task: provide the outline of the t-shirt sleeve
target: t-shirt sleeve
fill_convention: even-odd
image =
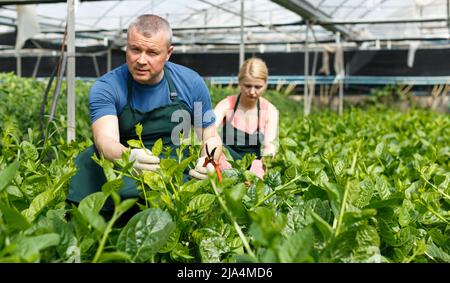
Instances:
[[[216,118],[212,105],[210,96],[209,91],[204,80],[199,76],[195,81],[194,88],[193,90],[195,94],[194,107],[194,127],[200,128],[206,128],[215,123]],[[201,103],[201,111],[197,111],[200,105],[196,106],[197,103]]]
[[[114,98],[115,96],[113,87],[105,82],[101,81],[96,81],[93,85],[90,91],[89,97],[89,101],[90,113],[91,124],[95,122],[95,121],[103,116],[108,115],[117,115],[117,110],[115,100]]]

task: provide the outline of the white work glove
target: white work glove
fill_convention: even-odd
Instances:
[[[155,171],[159,169],[160,167],[160,161],[159,157],[153,155],[151,151],[147,149],[132,149],[130,153],[129,159],[130,161],[134,161],[133,167],[140,173],[143,171]]]
[[[208,177],[208,173],[215,172],[215,170],[214,166],[210,163],[208,163],[206,167],[203,167],[204,161],[205,163],[206,156],[199,158],[197,161],[195,169],[190,169],[189,171],[189,175],[194,178],[202,180],[207,178]]]

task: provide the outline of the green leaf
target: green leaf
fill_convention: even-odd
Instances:
[[[21,146],[23,150],[26,157],[26,158],[30,159],[34,161],[38,159],[39,155],[37,150],[35,146],[31,143],[27,141],[22,141]]]
[[[13,179],[19,166],[19,161],[15,161],[15,162],[11,164],[2,171],[0,173],[0,192],[4,190],[9,184]]]
[[[240,162],[241,171],[242,170],[247,170],[247,168],[249,168],[256,157],[255,154],[246,154],[242,159]]]
[[[173,176],[178,167],[178,164],[176,160],[172,159],[162,159],[160,163],[160,166],[163,172],[166,176]]]
[[[102,191],[105,195],[109,195],[113,193],[114,192],[118,193],[123,184],[123,179],[121,178],[117,178],[119,179],[114,179],[106,182],[106,183],[102,185]]]
[[[284,173],[284,182],[288,182],[296,177],[297,173],[297,171],[296,166],[291,166],[287,168]]]
[[[187,158],[186,158],[179,163],[178,168],[179,172],[183,172],[187,167],[192,160],[194,160],[195,156],[193,155],[192,155]]]
[[[180,243],[177,243],[175,247],[171,250],[170,255],[171,258],[178,262],[183,262],[190,261],[196,258],[190,255],[189,247]]]
[[[309,227],[298,231],[283,242],[283,244],[279,247],[278,252],[281,263],[291,263],[295,262],[297,263],[304,262],[309,257],[310,253],[314,240],[313,230]]]
[[[341,160],[340,160],[334,165],[334,169],[336,173],[338,176],[342,175],[342,174],[344,171],[345,167],[345,163]]]
[[[198,245],[201,258],[201,261],[207,263],[216,263],[221,262],[221,256],[225,253],[229,252],[230,248],[227,244],[226,239],[218,232],[208,228],[204,229],[200,229],[195,231],[196,236],[195,236],[197,244]]]
[[[383,177],[377,176],[376,178],[375,187],[381,199],[384,200],[388,199],[390,197],[391,193],[389,189],[387,181]]]
[[[17,186],[15,186],[11,185],[7,187],[6,191],[9,195],[14,196],[18,198],[22,198],[24,196],[23,194]]]
[[[165,253],[169,252],[173,250],[177,244],[179,240],[181,233],[180,229],[177,227],[170,235],[167,241],[163,247],[159,250],[159,253]]]
[[[26,218],[29,222],[33,222],[36,217],[49,203],[55,199],[55,195],[54,195],[52,190],[48,190],[41,193],[33,199],[28,209],[26,209],[21,212]]]
[[[439,246],[445,246],[448,239],[448,237],[443,234],[442,233],[439,229],[435,228],[433,228],[429,230],[428,233],[433,241],[434,242]]]
[[[147,262],[162,248],[175,228],[175,224],[172,220],[170,214],[154,207],[140,212],[133,216],[120,233],[117,244],[117,250],[130,254],[132,262]]]
[[[188,211],[196,211],[200,213],[209,210],[211,206],[214,202],[216,198],[217,197],[213,194],[202,194],[195,196],[189,203],[188,207]]]
[[[441,262],[447,263],[450,262],[450,255],[443,250],[439,247],[435,245],[431,240],[427,245],[426,252],[427,255],[432,259],[436,261]]]
[[[142,124],[138,123],[135,125],[136,130],[136,134],[140,137],[141,137],[143,129],[143,128]]]
[[[312,217],[317,228],[318,228],[325,240],[327,240],[332,236],[333,232],[333,230],[331,226],[321,217],[313,211],[310,211]]]
[[[369,246],[379,246],[380,244],[380,238],[379,236],[376,228],[372,226],[368,225],[363,225],[358,229],[357,234],[356,239],[355,239],[360,247],[363,248]]]
[[[33,261],[39,259],[39,255],[40,251],[51,246],[55,246],[59,244],[60,238],[58,234],[54,233],[50,233],[41,235],[37,236],[29,237],[21,236],[17,241],[17,246],[14,253],[19,255],[23,258],[28,261]]]
[[[145,171],[142,173],[143,179],[145,184],[148,185],[151,190],[163,190],[164,188],[164,183],[161,177],[158,173],[151,171]]]
[[[114,171],[114,163],[106,159],[102,156],[101,156],[100,160],[95,153],[92,157],[93,160],[102,167],[104,173],[106,178],[108,181],[112,180],[117,179],[117,176],[115,172]]]
[[[135,148],[141,148],[141,144],[139,140],[128,140],[127,143],[130,147]]]
[[[382,155],[385,147],[385,143],[383,142],[381,142],[377,144],[375,151],[375,155],[377,158],[381,158]]]
[[[257,181],[255,188],[255,194],[256,198],[255,200],[255,204],[260,202],[260,201],[264,199],[265,195],[265,185],[263,181],[259,180]]]
[[[298,145],[293,139],[286,137],[282,139],[280,144],[286,147],[297,147]]]
[[[370,218],[375,216],[377,214],[377,210],[375,209],[363,209],[361,210],[353,206],[352,210],[348,209],[344,214],[344,222],[346,226],[350,226],[351,225]]]
[[[87,196],[81,201],[78,207],[79,211],[85,220],[89,223],[98,231],[102,233],[106,227],[106,224],[104,219],[99,213],[101,209],[105,203],[107,199],[107,195],[102,192],[97,192]]]
[[[78,241],[73,231],[73,226],[58,216],[52,213],[56,211],[49,211],[46,216],[50,219],[53,230],[55,232],[60,236],[60,241],[56,249],[61,259],[68,263],[75,262],[80,262],[80,250]]]
[[[151,150],[153,155],[155,156],[159,156],[162,152],[163,148],[163,143],[161,138],[159,138],[154,144]]]
[[[363,181],[359,182],[359,183],[356,189],[357,189],[358,194],[356,198],[352,201],[352,204],[359,208],[363,208],[369,204],[373,196],[373,186],[369,179],[364,179]]]
[[[416,221],[419,216],[419,212],[415,210],[414,204],[410,201],[408,199],[404,199],[403,203],[399,212],[399,223],[402,227],[406,227],[407,226],[412,222]]]
[[[301,161],[297,158],[297,154],[290,150],[286,150],[285,155],[286,156],[285,159],[288,164],[300,165]]]
[[[276,243],[281,236],[281,232],[287,223],[287,216],[281,213],[277,213],[272,209],[264,207],[258,207],[249,213],[253,221],[250,227],[250,234],[254,237],[256,241],[266,246],[270,246]]]
[[[138,199],[136,198],[132,198],[134,199],[128,199],[124,200],[117,205],[115,209],[120,214],[122,214],[130,209],[136,203]]]
[[[2,213],[4,220],[6,220],[7,224],[7,228],[13,230],[24,230],[29,229],[30,225],[24,216],[13,207],[9,207],[5,205],[2,203],[0,203],[0,210]]]
[[[191,180],[183,184],[182,187],[181,191],[183,192],[196,193],[199,189],[208,185],[210,181],[207,179],[203,180],[199,180],[191,179]]]
[[[231,214],[235,217],[238,222],[239,223],[247,221],[248,217],[247,211],[243,203],[243,198],[246,194],[247,190],[244,184],[240,183],[233,187],[224,189],[225,201],[226,205],[230,210]]]
[[[113,252],[103,252],[98,261],[98,262],[102,263],[103,262],[130,262],[131,260],[131,258],[129,254],[123,252],[117,251]]]

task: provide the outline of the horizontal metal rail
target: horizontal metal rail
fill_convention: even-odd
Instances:
[[[314,81],[317,85],[326,84],[331,84],[340,82],[341,79],[343,79],[344,84],[357,85],[377,85],[400,84],[427,85],[450,84],[450,76],[348,76],[341,78],[335,76],[316,76],[314,79],[309,76],[309,81]],[[304,85],[305,81],[305,76],[269,76],[268,83],[270,85],[285,84],[291,84]],[[237,78],[233,76],[214,76],[210,77],[203,77],[210,83],[216,85],[222,85],[237,84]]]

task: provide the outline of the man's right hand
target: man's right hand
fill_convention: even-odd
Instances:
[[[207,164],[206,167],[202,167],[205,162],[206,156],[205,156],[198,159],[195,168],[189,170],[189,174],[190,176],[199,180],[203,180],[207,178],[208,177],[208,173],[213,172],[215,172],[214,166],[210,163]]]
[[[130,161],[134,161],[133,167],[138,170],[139,174],[142,171],[155,171],[159,169],[160,169],[160,161],[159,157],[153,155],[151,151],[147,149],[132,149],[130,153],[129,159]]]

